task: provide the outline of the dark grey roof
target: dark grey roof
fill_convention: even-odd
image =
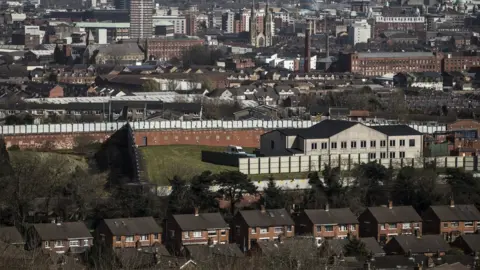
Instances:
[[[366,211],[370,211],[375,218],[379,223],[388,223],[409,222],[422,221],[421,217],[418,214],[412,206],[394,206],[390,209],[389,207],[369,207]]]
[[[219,244],[211,246],[203,245],[193,245],[185,246],[188,252],[189,258],[195,260],[203,260],[208,259],[214,256],[218,256],[235,257],[240,258],[245,256],[235,242],[231,244]]]
[[[287,238],[281,241],[276,240],[274,241],[258,241],[256,244],[261,251],[263,255],[268,256],[274,254],[287,254],[290,256],[295,257],[305,255],[304,253],[307,252],[311,253],[312,257],[317,255],[316,250],[316,244],[314,238]],[[287,251],[289,253],[283,253],[283,251]]]
[[[304,210],[306,214],[312,222],[314,224],[357,224],[358,222],[356,217],[349,208],[334,208],[327,211],[322,209],[308,209]]]
[[[249,210],[239,211],[240,215],[244,218],[245,222],[251,227],[266,227],[275,226],[294,225],[294,222],[288,213],[285,209],[268,209],[263,212],[260,210]]]
[[[138,217],[136,218],[128,218],[108,219],[104,219],[105,223],[110,230],[113,235],[130,235],[141,234],[160,233],[163,231],[160,227],[152,217]]]
[[[211,229],[228,228],[228,225],[220,214],[221,213],[200,213],[199,215],[189,214],[185,214],[173,215],[173,217],[182,230],[185,231],[202,230]]]
[[[460,240],[463,240],[470,250],[475,251],[480,251],[480,234],[466,234],[462,235],[454,241],[456,242]]]
[[[387,135],[388,136],[399,136],[418,135],[422,135],[422,133],[412,128],[407,125],[384,125],[380,126],[369,126],[372,128],[378,131]]]
[[[86,226],[83,222],[67,222],[63,223],[57,223],[59,224],[52,223],[34,224],[33,227],[37,232],[41,240],[61,240],[83,238],[92,238],[91,234]]]
[[[297,135],[304,138],[328,138],[353,126],[360,123],[356,122],[338,120],[324,120],[309,128],[297,129],[279,129],[279,131],[286,135]]]
[[[421,237],[417,237],[412,235],[398,235],[400,236],[395,236],[392,240],[387,243],[384,250],[388,250],[388,245],[395,245],[393,241],[396,241],[405,253],[410,252],[415,253],[438,252],[436,251],[445,252],[451,249],[448,244],[443,238],[443,236],[439,235],[425,235]]]
[[[476,221],[480,220],[480,211],[473,205],[455,205],[452,207],[449,205],[443,205],[439,206],[430,206],[433,211],[441,221]]]
[[[22,236],[18,230],[16,229],[18,228],[11,226],[13,227],[1,227],[0,230],[0,241],[3,242],[11,244],[22,244],[25,242]]]
[[[360,241],[364,243],[365,245],[365,249],[370,253],[372,253],[377,256],[386,254],[385,253],[385,252],[379,244],[374,237],[369,237],[365,238],[360,238]],[[344,247],[349,243],[349,239],[332,239],[327,241],[332,250],[335,254],[339,254],[344,252]]]

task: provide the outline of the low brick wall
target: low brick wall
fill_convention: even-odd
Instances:
[[[167,145],[177,144],[178,145],[195,145],[218,146],[239,145],[245,147],[259,147],[260,135],[268,131],[264,129],[223,130],[225,129],[207,129],[203,130],[166,130],[134,131],[135,143],[140,146]],[[21,149],[30,148],[41,148],[48,144],[52,146],[56,149],[71,149],[75,145],[75,141],[78,136],[87,136],[98,142],[102,142],[109,138],[112,133],[99,132],[95,133],[39,134],[17,135],[8,135],[4,137],[7,147],[14,145],[18,145]]]

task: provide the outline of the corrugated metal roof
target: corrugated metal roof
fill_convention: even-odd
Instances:
[[[130,23],[122,23],[104,22],[79,22],[75,24],[76,27],[83,28],[130,28]]]
[[[412,57],[410,58],[419,57],[430,57],[434,56],[433,52],[376,52],[370,53],[358,53],[358,57],[361,58],[405,58]]]

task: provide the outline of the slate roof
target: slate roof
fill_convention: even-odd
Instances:
[[[185,214],[173,215],[174,220],[176,221],[180,228],[184,231],[188,231],[201,230],[212,229],[229,228],[229,226],[220,214],[221,213],[199,213],[197,216],[193,214]]]
[[[454,241],[456,242],[460,240],[463,240],[470,250],[475,251],[480,251],[480,235],[478,234],[466,234],[462,235]]]
[[[197,260],[202,260],[210,258],[214,256],[219,256],[232,257],[241,258],[245,256],[240,249],[236,243],[232,243],[230,244],[220,244],[211,246],[203,245],[189,245],[185,246],[186,249],[189,255],[190,259]]]
[[[400,235],[395,237],[387,243],[384,250],[388,250],[388,246],[391,244],[394,245],[393,241],[397,242],[401,249],[406,253],[410,251],[413,253],[417,253],[438,252],[436,251],[445,252],[451,249],[448,244],[443,238],[443,236],[439,235],[425,235],[419,238],[415,236],[411,235]]]
[[[388,136],[403,136],[418,135],[422,135],[422,133],[412,128],[407,125],[385,125],[383,126],[370,126],[370,128],[372,128],[378,131],[387,135]]]
[[[288,136],[291,135],[297,135],[301,137],[306,139],[317,138],[328,138],[351,127],[359,123],[355,122],[339,120],[324,120],[309,128],[297,129],[279,129],[278,131]]]
[[[238,213],[242,216],[249,227],[266,227],[275,226],[294,225],[294,222],[288,213],[285,209],[267,209],[263,212],[260,210],[243,210]]]
[[[334,208],[327,211],[322,209],[308,209],[304,210],[305,213],[312,222],[314,224],[357,224],[358,222],[356,217],[349,208]]]
[[[17,229],[18,228],[11,226],[13,227],[1,227],[0,230],[0,241],[3,242],[11,244],[21,244],[25,243],[24,239],[20,233]]]
[[[83,222],[66,222],[64,223],[60,223],[56,224],[54,223],[50,223],[34,224],[33,227],[37,232],[39,236],[42,241],[47,240],[61,240],[83,238],[92,238],[91,234],[86,226]]]
[[[480,211],[473,205],[455,205],[452,207],[449,205],[441,205],[437,206],[430,206],[433,211],[441,221],[475,221],[480,220]]]
[[[160,227],[152,217],[139,217],[135,218],[128,218],[108,219],[104,219],[105,223],[113,235],[121,236],[124,235],[147,234],[154,233],[160,233],[163,231]]]
[[[384,256],[385,252],[379,244],[374,237],[367,237],[365,238],[360,238],[360,241],[364,243],[365,244],[365,248],[368,252],[378,256],[383,254]],[[332,239],[328,241],[328,243],[332,250],[337,254],[344,252],[344,247],[349,243],[349,239]]]
[[[409,206],[394,206],[390,209],[389,207],[370,207],[366,210],[370,212],[374,216],[378,223],[390,223],[422,221],[421,217],[418,214],[413,207]]]

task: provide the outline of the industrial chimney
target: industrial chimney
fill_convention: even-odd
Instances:
[[[306,24],[305,42],[305,46],[304,65],[304,71],[305,73],[309,73],[310,71],[310,57],[311,37],[311,21],[307,19]]]

